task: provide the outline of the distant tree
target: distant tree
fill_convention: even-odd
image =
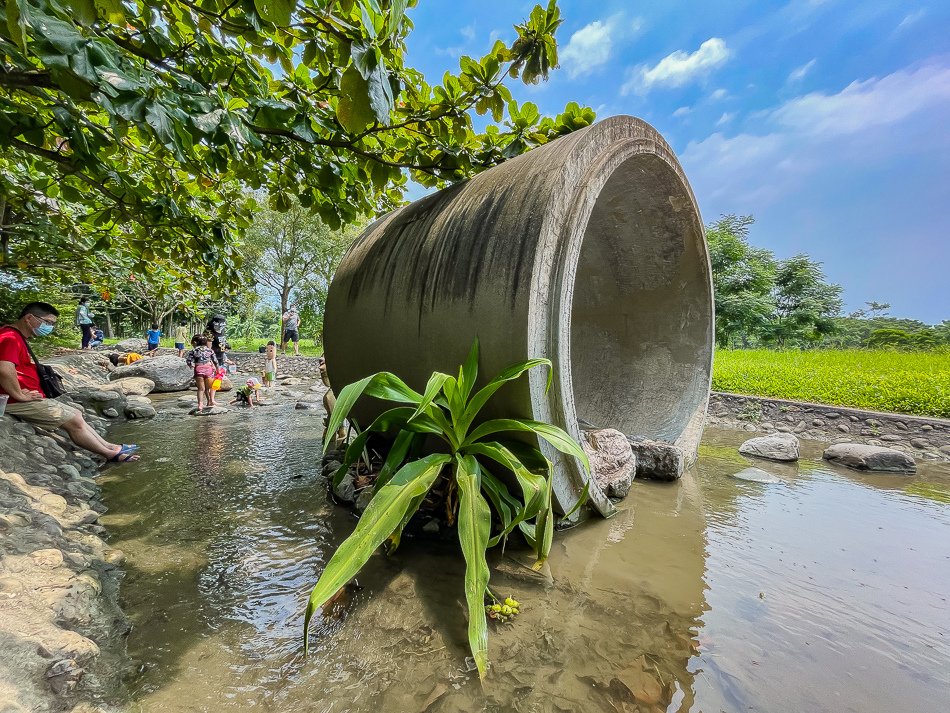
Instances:
[[[891,306],[889,303],[881,303],[874,301],[865,302],[867,307],[855,311],[848,315],[849,318],[856,319],[873,319],[886,316]]]
[[[740,339],[745,344],[765,331],[776,309],[773,291],[776,272],[775,260],[768,250],[752,247],[748,242],[749,227],[755,222],[752,216],[725,215],[707,227],[707,241],[709,247],[715,297],[716,333],[717,342],[722,348]]]
[[[782,347],[793,343],[815,344],[824,336],[833,333],[836,329],[834,318],[839,315],[842,304],[840,285],[826,283],[820,263],[811,260],[807,255],[800,254],[778,263],[773,292],[776,307],[774,317],[765,331],[765,339]]]
[[[287,309],[292,296],[304,312],[321,315],[328,285],[343,254],[359,233],[359,228],[353,227],[335,231],[326,226],[319,217],[304,208],[294,200],[284,213],[264,206],[256,212],[254,221],[246,234],[243,246],[245,263],[258,285],[278,298],[281,314]]]

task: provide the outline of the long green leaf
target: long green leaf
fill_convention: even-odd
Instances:
[[[434,372],[428,381],[425,391],[421,400],[412,415],[410,420],[422,414],[430,405],[438,395],[445,381],[451,378],[449,375],[438,372]]]
[[[423,397],[411,389],[396,376],[388,372],[379,372],[344,387],[339,394],[324,435],[323,450],[327,450],[334,435],[340,427],[359,397],[364,394],[391,401],[406,403],[418,404]]]
[[[470,646],[480,677],[486,676],[488,661],[488,644],[487,621],[485,609],[485,595],[489,580],[489,571],[485,555],[490,535],[491,514],[488,504],[480,492],[480,470],[477,462],[473,456],[456,457],[456,478],[460,495],[458,525],[458,535],[466,563],[465,588],[469,614],[468,636]]]
[[[377,492],[387,483],[402,464],[406,457],[414,441],[418,435],[412,431],[402,430],[397,436],[390,449],[385,461],[378,474],[374,486],[374,492]]]
[[[530,432],[542,438],[560,452],[574,456],[581,460],[585,468],[589,471],[590,467],[588,457],[581,447],[563,430],[555,426],[541,422],[523,419],[496,419],[483,423],[471,432],[462,447],[469,445],[489,435],[501,432]]]
[[[396,528],[407,514],[412,504],[418,507],[419,497],[429,491],[445,464],[451,461],[451,457],[444,454],[434,454],[408,464],[399,470],[388,484],[375,494],[353,532],[338,548],[328,563],[311,593],[306,610],[304,624],[305,654],[308,648],[309,625],[313,614],[357,573],[375,551]]]
[[[535,550],[538,557],[533,569],[539,570],[548,557],[553,541],[554,522],[553,507],[553,477],[549,477],[545,503],[537,517],[535,533],[536,537]]]
[[[546,359],[531,359],[508,367],[504,370],[484,387],[476,393],[468,403],[461,417],[456,424],[461,433],[466,433],[479,412],[485,405],[490,398],[502,385],[519,377],[525,372],[537,366],[546,366],[551,367],[551,362]],[[553,376],[553,371],[549,368],[547,385],[549,389]]]
[[[522,519],[530,519],[536,516],[543,504],[544,492],[547,487],[544,476],[531,472],[513,452],[500,443],[496,442],[483,442],[472,444],[463,448],[462,453],[483,456],[495,461],[514,474],[522,490],[524,501]]]
[[[399,407],[383,412],[369,426],[352,439],[345,451],[341,467],[333,476],[333,487],[337,486],[348,468],[359,459],[370,436],[374,433],[385,432],[393,428],[404,426],[406,422],[413,412],[412,407]]]
[[[463,404],[467,401],[471,393],[477,378],[478,368],[479,346],[479,342],[476,336],[465,363],[460,368],[458,384],[460,400]]]

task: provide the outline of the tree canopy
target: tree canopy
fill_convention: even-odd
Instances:
[[[510,46],[498,41],[484,58],[461,57],[458,74],[447,73],[434,85],[404,62],[412,0],[6,0],[6,22],[0,26],[0,267],[7,272],[69,269],[81,278],[98,269],[148,271],[157,258],[188,266],[197,283],[220,287],[241,279],[233,236],[249,225],[254,204],[246,189],[263,190],[274,209],[287,209],[294,198],[333,228],[392,208],[401,201],[407,175],[427,186],[445,186],[594,121],[594,111],[571,103],[556,117],[542,117],[534,104],[514,102],[505,78],[537,83],[558,63],[554,32],[561,22],[556,1],[532,9]],[[472,114],[487,115],[484,129],[476,131]]]
[[[802,254],[778,261],[770,250],[753,247],[747,239],[754,220],[751,216],[724,215],[706,228],[714,286],[717,342],[722,347],[738,342],[745,346],[762,343],[783,346],[790,345],[813,344],[835,331],[837,317],[842,306],[840,286],[827,283],[819,263]]]

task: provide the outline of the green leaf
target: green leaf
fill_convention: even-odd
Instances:
[[[451,378],[449,375],[435,371],[431,376],[427,384],[423,397],[414,411],[410,420],[423,413],[432,403],[439,393],[445,381]]]
[[[549,366],[548,378],[546,386],[546,390],[550,388],[553,376],[550,360],[538,358],[524,361],[510,366],[505,369],[494,378],[473,397],[466,407],[462,416],[457,423],[462,432],[466,432],[480,411],[495,392],[507,382],[518,378],[527,371],[538,366]]]
[[[6,11],[7,27],[11,38],[22,51],[26,52],[25,30],[26,18],[21,9],[21,0],[6,0]]]
[[[460,376],[458,382],[460,399],[463,403],[467,402],[476,381],[478,372],[479,343],[476,336],[467,358],[460,370]]]
[[[295,6],[294,0],[254,0],[254,5],[262,19],[275,25],[285,27],[290,24],[292,12]]]
[[[390,115],[394,106],[394,98],[385,63],[381,58],[368,78],[369,101],[377,120],[384,125],[390,125]]]
[[[397,436],[390,449],[385,461],[378,474],[374,487],[374,492],[378,492],[378,490],[388,483],[390,479],[402,464],[419,437],[417,434],[410,431],[402,430]]]
[[[486,422],[477,427],[468,437],[462,447],[469,445],[489,435],[501,432],[527,432],[532,433],[545,440],[558,451],[576,457],[581,460],[585,468],[589,471],[590,467],[588,457],[581,447],[563,430],[555,426],[541,422],[524,419],[494,419]]]
[[[396,376],[388,372],[378,372],[359,381],[348,385],[341,390],[324,435],[323,449],[326,451],[334,435],[341,426],[355,403],[364,392],[368,395],[387,400],[405,403],[418,404],[423,397],[411,389]]]
[[[336,115],[340,123],[349,134],[356,134],[362,131],[373,121],[375,114],[369,98],[369,85],[356,67],[351,65],[343,74],[340,83],[340,95],[337,106]]]
[[[480,480],[480,469],[476,460],[472,456],[456,457],[456,479],[460,495],[458,521],[458,536],[466,563],[465,589],[469,618],[468,633],[469,643],[480,677],[484,678],[487,672],[488,652],[487,619],[485,609],[485,596],[489,580],[489,571],[485,556],[490,535],[491,515],[488,504],[481,493]]]
[[[498,442],[481,442],[462,447],[463,454],[479,455],[495,461],[513,474],[522,490],[524,503],[522,507],[524,511],[522,519],[531,519],[537,515],[544,503],[544,492],[547,487],[545,477],[536,473],[531,472],[511,450]],[[550,471],[550,464],[545,458],[544,461]]]
[[[451,457],[443,454],[428,456],[405,466],[398,471],[390,482],[376,493],[365,510],[352,534],[339,546],[324,569],[309,598],[304,620],[305,654],[308,649],[309,627],[313,614],[350,580],[354,577],[374,552],[394,531],[408,512],[413,502],[421,502],[418,497],[428,492],[444,466],[451,461]]]
[[[125,11],[123,6],[121,0],[95,0],[95,4],[99,11],[100,15],[106,19],[110,23],[118,25],[124,25],[126,20],[125,15]]]

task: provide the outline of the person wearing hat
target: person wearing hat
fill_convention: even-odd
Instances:
[[[241,404],[247,405],[250,409],[256,405],[261,405],[259,391],[261,388],[261,384],[256,378],[249,378],[244,385],[236,390],[236,396],[228,405]]]

